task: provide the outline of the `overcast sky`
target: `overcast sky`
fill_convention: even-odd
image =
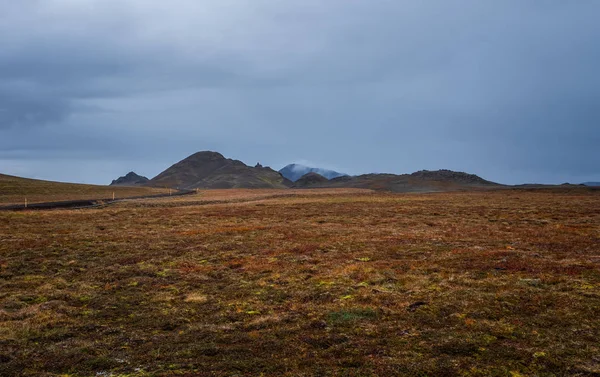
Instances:
[[[150,177],[198,150],[213,150],[253,165],[257,162],[278,169],[293,161],[355,174],[374,172],[406,173],[418,170],[444,168],[470,172],[501,183],[554,183],[600,180],[600,1],[453,0],[184,0],[162,1],[131,0],[0,0],[0,173],[55,180],[105,184],[131,170]]]

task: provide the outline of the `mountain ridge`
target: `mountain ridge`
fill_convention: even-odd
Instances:
[[[494,188],[504,186],[484,179],[474,174],[443,169],[433,171],[423,170],[408,174],[388,174],[374,173],[352,176],[325,169],[308,167],[298,164],[291,164],[278,171],[263,166],[258,162],[253,168],[239,160],[228,158],[217,152],[211,151],[199,151],[174,164],[147,182],[146,186],[183,189],[272,188],[361,188],[399,192],[423,192]],[[327,173],[331,179],[319,172]]]

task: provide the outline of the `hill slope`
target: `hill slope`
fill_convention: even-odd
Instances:
[[[309,172],[296,181],[292,187],[297,188],[303,188],[312,187],[316,185],[323,184],[329,181],[326,177],[314,172]]]
[[[196,153],[173,165],[149,181],[147,185],[158,187],[168,187],[184,189],[205,188],[288,188],[292,183],[279,173],[268,167],[257,166],[251,167],[238,160],[227,159],[218,152],[204,151]]]
[[[97,199],[107,199],[112,198],[113,191],[117,198],[152,195],[168,192],[163,189],[159,189],[148,187],[129,187],[107,186],[67,183],[39,180],[0,174],[0,204],[18,204],[23,203],[26,197],[29,203],[74,200]]]
[[[142,185],[148,182],[149,180],[147,177],[138,175],[134,172],[130,172],[124,176],[122,176],[117,179],[112,181],[111,186],[133,186]]]
[[[462,172],[458,172],[450,170],[444,169],[435,171],[423,170],[415,172],[410,175],[411,177],[416,178],[433,181],[446,181],[453,182],[461,184],[470,185],[496,185],[496,183],[486,180],[476,175]]]
[[[316,183],[310,187],[332,187],[360,188],[398,192],[419,192],[442,191],[451,191],[469,189],[502,187],[502,185],[488,181],[475,175],[461,172],[456,172],[448,170],[428,171],[424,170],[410,174],[397,175],[393,174],[367,174],[353,177],[345,176],[332,179],[326,182]]]
[[[330,170],[319,168],[308,167],[303,165],[297,164],[290,164],[279,170],[282,175],[293,182],[297,181],[299,179],[303,176],[311,172],[316,173],[328,179],[331,179],[347,175],[345,174]]]

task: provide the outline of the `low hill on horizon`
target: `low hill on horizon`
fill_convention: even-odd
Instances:
[[[301,178],[294,182],[293,188],[307,188],[312,187],[319,184],[324,184],[329,181],[327,178],[315,172],[309,172],[301,177]]]
[[[433,171],[424,170],[409,174],[395,175],[397,174],[367,174],[356,176],[345,176],[332,179],[326,182],[315,183],[310,187],[351,188],[359,188],[390,191],[395,192],[422,192],[451,191],[471,189],[479,189],[505,187],[495,182],[488,181],[476,175],[444,169],[441,170]]]
[[[459,172],[446,169],[441,169],[436,171],[422,170],[413,173],[409,175],[414,178],[418,178],[426,180],[439,181],[448,181],[470,185],[498,185],[498,183],[486,180],[476,175],[463,172]]]
[[[139,175],[132,171],[123,176],[122,176],[112,181],[111,186],[135,186],[142,185],[146,184],[149,180],[147,177]]]
[[[278,172],[268,167],[258,164],[253,168],[238,160],[228,159],[219,153],[210,151],[202,151],[194,154],[173,165],[149,181],[147,185],[155,187],[167,187],[183,189],[194,189],[198,188],[213,189],[238,188],[287,188],[293,184]]]
[[[294,182],[298,180],[305,175],[312,172],[320,175],[328,179],[331,179],[343,176],[347,176],[347,174],[341,173],[331,170],[320,168],[309,167],[304,165],[298,164],[290,164],[279,170],[282,175],[291,181]]]

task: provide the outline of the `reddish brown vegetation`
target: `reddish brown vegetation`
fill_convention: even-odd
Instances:
[[[128,375],[295,376],[299,375],[532,376],[572,375],[589,376],[600,374],[600,292],[600,195],[595,192],[509,191],[412,195],[343,191],[265,191],[235,190],[204,192],[197,196],[123,203],[103,209],[10,213],[0,213],[0,375],[58,375],[93,376],[100,372]]]

